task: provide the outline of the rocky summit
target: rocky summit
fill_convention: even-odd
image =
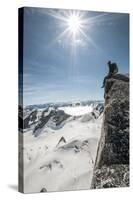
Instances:
[[[101,137],[99,142],[95,164],[92,181],[92,188],[101,188],[120,187],[129,186],[129,77],[125,75],[121,74],[117,74],[107,79],[105,85],[105,94],[104,92],[105,104],[104,111],[102,128],[101,133]]]

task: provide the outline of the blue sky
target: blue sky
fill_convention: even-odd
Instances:
[[[24,47],[23,70],[23,85],[24,105],[39,104],[49,102],[75,101],[78,100],[99,100],[103,99],[103,89],[101,89],[102,82],[104,77],[108,72],[107,61],[110,60],[117,63],[119,68],[119,72],[124,73],[128,73],[129,69],[129,15],[120,13],[107,13],[99,12],[81,11],[60,10],[56,9],[30,8],[26,7],[24,10]],[[62,34],[67,28],[67,23],[60,19],[64,17],[67,19],[72,12],[78,13],[81,19],[86,21],[82,29],[84,34],[78,33],[77,34],[74,40],[69,30],[66,34]]]

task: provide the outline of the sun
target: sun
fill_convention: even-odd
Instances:
[[[95,42],[90,35],[90,32],[92,32],[94,27],[93,25],[98,22],[100,22],[100,23],[105,20],[106,13],[97,15],[95,16],[89,16],[86,12],[82,12],[74,10],[62,11],[59,12],[52,10],[47,14],[54,18],[60,23],[59,27],[61,31],[49,45],[50,47],[58,41],[62,41],[62,42],[59,43],[63,43],[63,38],[64,39],[64,43],[68,40],[69,42],[69,39],[72,45],[71,46],[75,48],[79,45],[76,45],[82,42],[82,41],[88,45],[89,44],[90,44],[98,50],[101,51],[98,46]]]
[[[74,34],[78,33],[80,29],[81,25],[81,21],[79,17],[76,15],[74,14],[70,16],[69,17],[67,21],[67,23],[69,31],[73,33]]]

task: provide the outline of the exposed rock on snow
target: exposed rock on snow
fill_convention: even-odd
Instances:
[[[40,192],[47,192],[46,188],[42,188]]]
[[[63,144],[67,142],[66,141],[64,137],[62,136],[59,141],[57,145],[58,146]]]
[[[105,104],[102,129],[101,137],[98,148],[94,171],[93,179],[92,184],[92,188],[116,187],[127,186],[129,185],[129,78],[121,74],[118,74],[106,80],[105,89]]]

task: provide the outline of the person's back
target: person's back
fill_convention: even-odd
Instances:
[[[109,67],[109,71],[108,75],[113,75],[117,73],[118,72],[118,68],[116,63],[111,63],[111,61],[107,61],[109,62],[107,63]]]

